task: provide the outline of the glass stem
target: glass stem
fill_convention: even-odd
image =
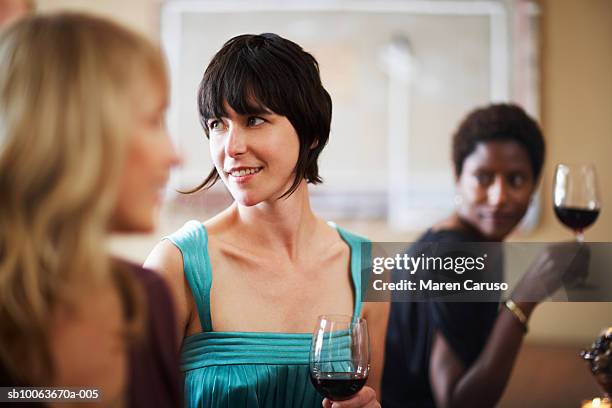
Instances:
[[[584,232],[581,230],[576,232],[576,241],[579,243],[583,243],[584,241]]]

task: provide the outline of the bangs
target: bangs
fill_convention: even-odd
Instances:
[[[292,71],[285,69],[280,70],[273,65],[279,65],[278,57],[266,50],[249,47],[220,57],[218,63],[213,62],[207,69],[200,85],[199,102],[200,118],[205,129],[207,129],[206,123],[207,119],[227,117],[228,113],[225,108],[225,102],[237,113],[243,115],[254,115],[266,113],[273,113],[284,116],[288,116],[287,101],[291,89],[296,87],[295,79],[287,73]]]
[[[279,114],[283,114],[268,107],[270,105],[269,100],[266,96],[261,96],[261,92],[247,82],[238,81],[235,84],[224,82],[224,86],[207,86],[202,94],[202,108],[201,115],[203,120],[215,118],[227,117],[226,103],[237,113],[241,115],[255,115],[273,112]]]

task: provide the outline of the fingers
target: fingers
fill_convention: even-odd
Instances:
[[[352,398],[348,400],[342,401],[336,401],[332,402],[327,399],[324,400],[322,404],[324,408],[380,408],[381,406],[376,399],[376,393],[372,388],[365,386],[356,394]]]
[[[590,263],[590,248],[584,244],[580,244],[579,248],[571,260],[566,272],[566,275],[569,276],[569,279],[565,278],[564,280],[572,280],[572,278],[579,280],[585,280],[588,275]]]

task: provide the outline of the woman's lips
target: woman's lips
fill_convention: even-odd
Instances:
[[[241,167],[239,168],[233,168],[226,172],[229,179],[237,183],[242,184],[247,182],[254,178],[258,174],[259,174],[264,167]]]
[[[481,215],[481,219],[491,222],[495,224],[506,224],[511,223],[516,221],[516,217],[514,213],[485,213]]]

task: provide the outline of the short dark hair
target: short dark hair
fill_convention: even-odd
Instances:
[[[539,177],[543,164],[545,152],[545,145],[542,133],[537,123],[519,106],[512,104],[492,104],[487,106],[475,109],[464,118],[453,137],[452,148],[452,156],[456,178],[461,175],[464,161],[476,148],[479,143],[495,141],[513,141],[525,148],[531,163],[533,176],[536,181]]]
[[[200,120],[207,137],[209,137],[208,119],[227,116],[224,106],[224,101],[239,114],[258,114],[269,109],[279,115],[286,116],[298,134],[299,141],[299,153],[295,169],[295,177],[292,185],[281,197],[288,196],[296,190],[302,179],[314,184],[322,182],[318,169],[318,158],[329,138],[332,110],[332,102],[330,96],[321,83],[318,63],[312,55],[302,49],[298,44],[272,33],[266,33],[258,35],[249,34],[237,36],[229,40],[215,55],[206,69],[198,91],[198,104]],[[191,192],[209,188],[221,178],[214,167],[207,178]]]

